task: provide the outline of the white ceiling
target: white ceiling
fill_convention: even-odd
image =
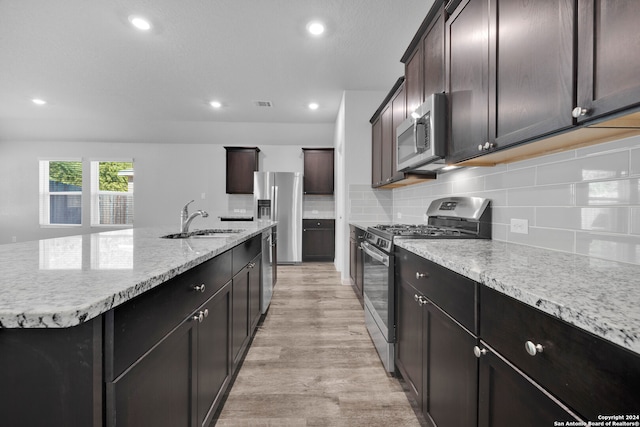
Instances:
[[[343,90],[388,91],[404,69],[399,60],[432,4],[429,0],[22,0],[0,0],[0,141],[46,140],[206,142],[216,138],[248,137],[255,132],[273,132],[273,144],[286,139],[308,124],[325,134],[333,128]],[[132,14],[146,15],[153,23],[153,29],[145,34],[131,27],[127,17]],[[306,33],[305,26],[311,18],[325,21],[327,28],[325,35],[316,39]],[[265,100],[273,102],[273,108],[258,108],[252,103]],[[214,111],[207,103],[213,99],[221,100],[223,108]],[[48,104],[39,108],[30,101],[35,97],[46,99]],[[311,112],[306,106],[311,100],[320,103],[320,109]]]

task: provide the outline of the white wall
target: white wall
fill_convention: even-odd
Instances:
[[[371,125],[369,120],[386,96],[386,91],[345,91],[343,97],[334,135],[334,143],[337,154],[336,164],[338,180],[336,195],[336,267],[341,273],[342,280],[346,282],[349,278],[349,225],[350,195],[348,190],[351,185],[370,185],[371,179]]]
[[[68,228],[40,228],[38,220],[38,159],[71,157],[89,160],[101,160],[133,158],[135,172],[134,227],[168,225],[178,227],[180,209],[188,200],[195,199],[191,209],[205,209],[211,216],[207,219],[195,219],[201,226],[221,215],[228,215],[237,206],[252,206],[252,196],[226,195],[225,190],[225,171],[226,167],[224,146],[216,144],[182,144],[83,142],[0,142],[0,244],[10,243],[15,235],[18,242],[22,241],[100,231],[104,230],[87,226]],[[303,171],[302,148],[310,145],[265,145],[253,144],[261,147],[260,170]],[[326,146],[330,147],[333,141],[327,140]],[[206,198],[201,198],[203,192]]]

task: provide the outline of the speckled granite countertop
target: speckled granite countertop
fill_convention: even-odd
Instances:
[[[0,328],[58,328],[74,326],[93,318],[134,297],[272,227],[277,222],[265,221],[251,222],[211,222],[202,228],[241,229],[246,230],[231,237],[172,239],[164,239],[159,236],[175,233],[174,228],[142,228],[74,236],[13,244],[0,245]]]
[[[395,244],[469,278],[594,334],[640,354],[640,266],[490,240],[436,240],[396,239]]]

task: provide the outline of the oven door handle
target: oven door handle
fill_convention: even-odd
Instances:
[[[370,256],[375,260],[382,263],[387,267],[389,267],[389,256],[380,252],[373,247],[367,242],[362,242],[361,246],[364,252]]]

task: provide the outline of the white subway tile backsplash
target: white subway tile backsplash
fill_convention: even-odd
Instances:
[[[605,207],[552,207],[548,208],[542,207],[536,209],[536,225],[542,227],[548,227],[574,230],[593,231],[613,233],[627,233],[629,221],[629,208]]]
[[[629,176],[629,151],[623,151],[599,155],[584,157],[564,162],[538,166],[536,184],[541,185],[611,179]]]
[[[573,206],[575,197],[575,184],[561,184],[559,185],[550,185],[510,189],[507,192],[507,204],[510,206]]]
[[[637,236],[629,235],[612,235],[583,232],[578,232],[576,236],[576,253],[601,258],[636,264],[640,264],[640,240]]]
[[[526,187],[535,185],[536,169],[532,167],[530,168],[517,169],[496,174],[487,175],[485,178],[485,186],[486,190],[497,189],[515,188],[522,187]]]
[[[531,227],[536,225],[535,218],[535,207],[499,207],[494,206],[492,210],[492,220],[494,225],[499,224],[510,225],[511,219],[526,219]]]
[[[630,175],[634,176],[639,175],[640,175],[640,149],[634,149],[630,151]]]
[[[600,181],[576,184],[576,206],[602,206],[625,205],[638,204],[640,200],[640,179],[636,178],[631,179]]]
[[[575,248],[575,232],[567,230],[546,228],[529,227],[529,234],[519,234],[508,231],[507,236],[507,241],[532,246],[567,252],[574,252]]]

